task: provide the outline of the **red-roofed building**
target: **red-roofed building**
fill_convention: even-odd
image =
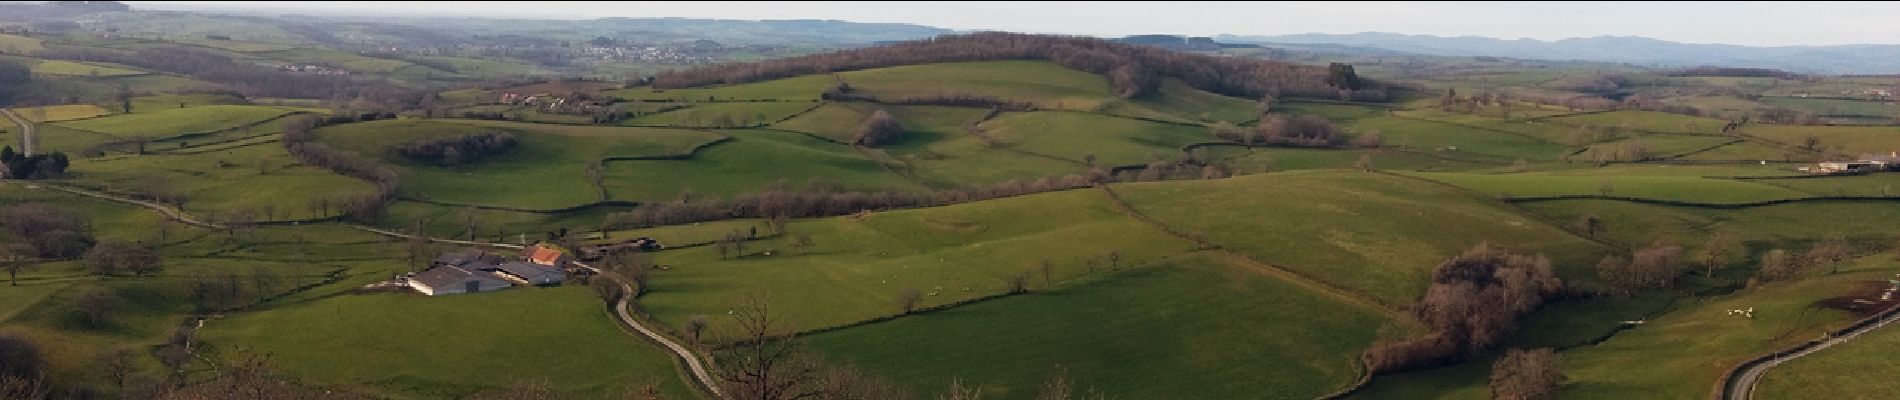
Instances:
[[[572,261],[572,257],[555,247],[544,244],[539,244],[524,249],[524,257],[531,263],[561,269],[567,268]]]

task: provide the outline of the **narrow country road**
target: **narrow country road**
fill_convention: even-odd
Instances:
[[[1888,310],[1886,315],[1876,322],[1835,336],[1795,352],[1780,356],[1770,360],[1750,365],[1735,373],[1735,378],[1729,380],[1725,389],[1724,400],[1752,400],[1753,391],[1761,378],[1771,369],[1786,361],[1802,357],[1851,340],[1865,333],[1879,329],[1900,320],[1900,311]]]
[[[664,347],[683,363],[693,379],[716,399],[726,399],[709,369],[691,350],[642,323],[630,313],[632,296],[622,295],[613,306],[617,323]],[[432,242],[517,249],[525,246],[502,243],[491,243],[426,237],[422,238]],[[350,224],[352,228],[390,237],[405,238],[413,238],[417,236],[408,234],[360,225]],[[575,261],[576,266],[600,273],[600,269]],[[633,287],[620,282],[622,293],[634,293]]]
[[[4,109],[0,109],[0,113],[10,120],[21,129],[20,135],[22,143],[21,148],[22,154],[30,156],[35,154],[34,127],[32,123],[21,117],[20,117],[10,110]]]

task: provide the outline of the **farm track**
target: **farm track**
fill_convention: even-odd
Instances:
[[[10,110],[4,109],[0,109],[0,114],[2,114],[8,119],[21,128],[22,154],[30,156],[35,154],[34,139],[34,128],[33,124],[25,119],[20,117]]]
[[[666,349],[680,362],[689,373],[695,385],[711,394],[713,399],[722,399],[726,398],[714,379],[707,364],[687,347],[669,338],[643,323],[630,312],[634,289],[625,283],[620,283],[623,294],[612,307],[614,312],[616,321],[625,328]],[[424,236],[420,237],[431,242],[515,249],[521,249],[525,246],[502,243],[495,243],[435,238]],[[384,236],[407,239],[419,236],[353,224],[348,224],[352,228]],[[599,269],[576,261],[577,266],[599,273]]]
[[[42,188],[77,195],[133,205],[154,210],[165,216],[169,219],[189,225],[211,229],[222,229],[224,226],[199,220],[181,210],[155,203],[95,191],[76,189],[60,185],[40,183],[33,185],[29,185],[28,188]]]

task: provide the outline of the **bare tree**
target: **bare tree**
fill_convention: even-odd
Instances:
[[[1733,261],[1734,256],[1742,251],[1741,245],[1734,232],[1724,229],[1719,229],[1713,232],[1696,254],[1705,265],[1706,269],[1706,276],[1712,277],[1715,270]]]
[[[23,336],[10,333],[0,333],[0,398],[13,399],[38,399],[46,394],[45,378],[47,366],[44,353],[37,344]]]
[[[1586,236],[1593,238],[1604,229],[1604,220],[1596,214],[1592,213],[1580,217],[1578,224],[1581,229],[1585,231]]]
[[[1829,274],[1838,273],[1839,265],[1850,257],[1848,246],[1844,238],[1837,235],[1830,235],[1812,247],[1806,255],[1808,265],[1816,266],[1824,266],[1829,268]]]
[[[853,138],[853,144],[869,147],[878,147],[894,143],[901,138],[905,129],[888,113],[882,110],[877,110],[860,125]]]
[[[1028,289],[1027,280],[1028,282],[1028,273],[1020,273],[1007,276],[1005,283],[1006,292],[1010,294],[1020,294],[1027,293]]]
[[[769,301],[762,294],[749,294],[739,299],[734,306],[732,313],[737,330],[730,341],[732,345],[720,359],[718,377],[725,392],[742,400],[778,400],[815,399],[822,393],[810,384],[817,378],[820,368],[799,358],[800,344],[796,339],[795,332],[781,316],[773,314]]]
[[[1043,275],[1045,282],[1045,287],[1052,287],[1053,283],[1052,276],[1054,268],[1054,261],[1048,258],[1042,258],[1039,265],[1042,276]]]
[[[1790,278],[1799,273],[1803,266],[1801,261],[1782,249],[1773,249],[1761,256],[1760,274],[1763,281],[1776,281]]]
[[[1490,378],[1490,386],[1494,399],[1531,400],[1546,400],[1555,398],[1557,389],[1566,378],[1561,369],[1561,356],[1548,347],[1531,350],[1512,349],[1494,363]]]
[[[28,261],[34,253],[32,246],[26,243],[0,243],[0,268],[4,268],[8,273],[11,286],[17,286],[17,275],[31,265]]]
[[[1370,154],[1362,154],[1353,164],[1353,168],[1365,171],[1373,171],[1374,168]]]
[[[908,315],[914,312],[916,307],[922,298],[921,291],[914,288],[902,290],[895,300],[900,310],[900,315]]]
[[[810,235],[806,233],[801,232],[793,235],[789,244],[792,247],[797,250],[802,254],[807,252],[814,244]]]
[[[70,302],[73,309],[86,325],[95,328],[102,328],[111,322],[111,312],[117,308],[119,300],[117,296],[106,289],[100,288],[94,288],[81,293]]]
[[[700,343],[701,337],[709,322],[707,316],[696,314],[689,318],[686,324],[685,329],[689,335],[689,339],[694,343]]]
[[[135,359],[135,354],[131,349],[124,347],[116,347],[98,355],[94,364],[114,385],[115,389],[123,391],[125,387],[125,381],[132,373],[136,371],[138,366]]]

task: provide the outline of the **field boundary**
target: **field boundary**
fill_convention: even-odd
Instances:
[[[1608,200],[1657,205],[1703,208],[1710,209],[1743,209],[1766,206],[1812,202],[1820,203],[1829,202],[1891,202],[1900,201],[1900,196],[1813,196],[1739,203],[1706,203],[1621,196],[1587,195],[1561,195],[1557,196],[1522,197],[1503,200],[1512,203],[1528,203],[1569,200]]]
[[[1900,305],[1895,305],[1838,330],[1828,331],[1824,338],[1811,340],[1777,351],[1749,359],[1739,363],[1725,372],[1711,398],[1715,400],[1747,400],[1752,399],[1754,388],[1765,373],[1783,362],[1808,355],[1855,338],[1864,333],[1878,329],[1900,320]]]

